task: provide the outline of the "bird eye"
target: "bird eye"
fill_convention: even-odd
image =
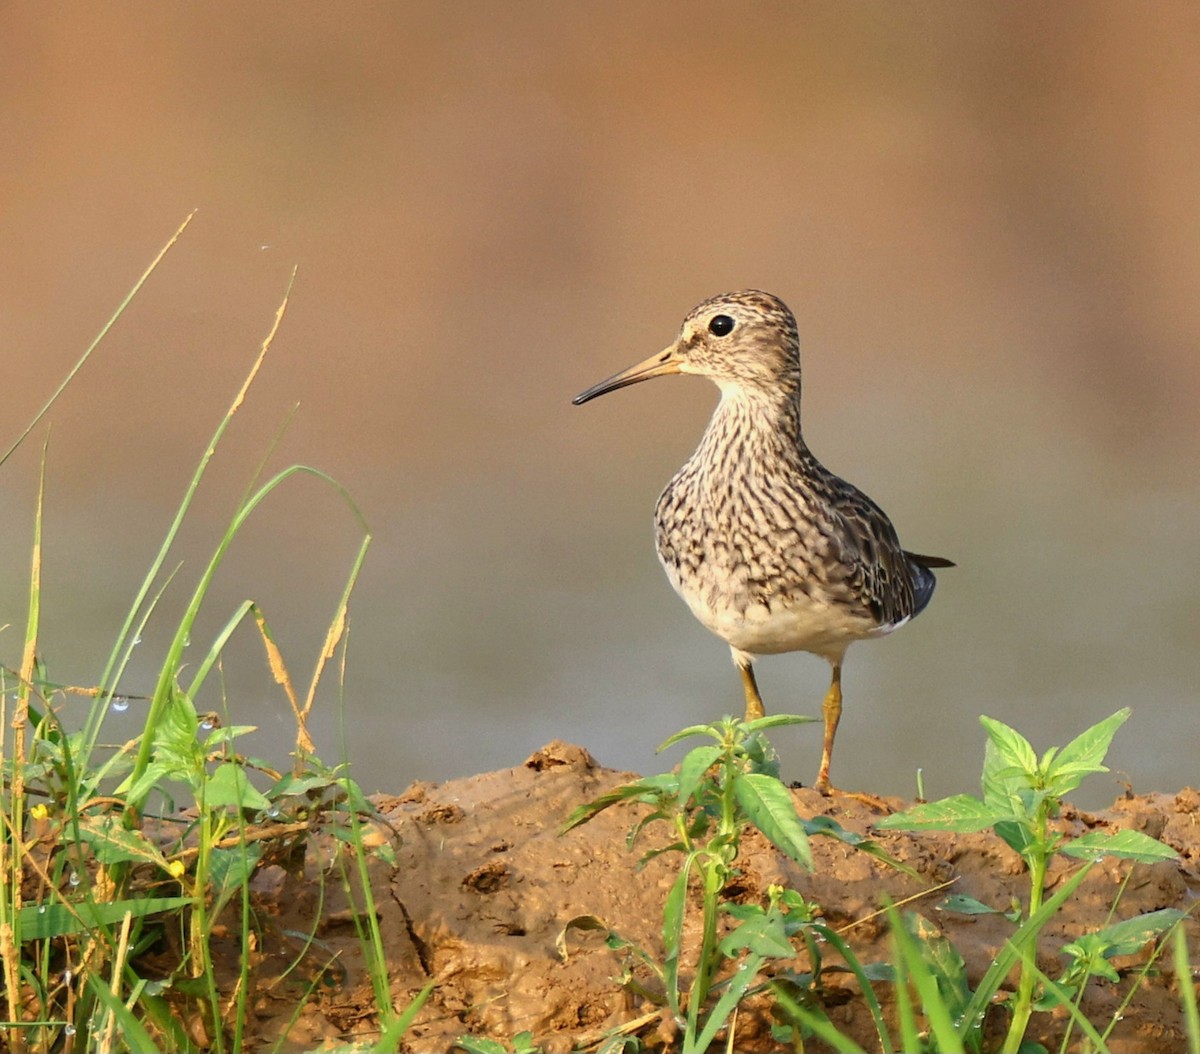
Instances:
[[[711,319],[708,327],[710,332],[717,337],[722,337],[727,335],[734,329],[735,323],[734,319],[727,315],[723,314],[718,314]]]

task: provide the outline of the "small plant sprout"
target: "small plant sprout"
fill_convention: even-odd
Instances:
[[[663,906],[663,961],[610,931],[606,943],[650,970],[661,987],[666,1010],[682,1031],[683,1052],[705,1051],[746,996],[769,987],[799,1009],[801,1019],[808,1024],[795,991],[810,992],[820,975],[820,944],[828,943],[842,954],[870,999],[874,999],[867,974],[845,942],[821,921],[818,910],[795,891],[773,886],[766,905],[734,903],[722,898],[736,865],[743,830],[751,824],[794,862],[812,871],[811,835],[830,836],[892,863],[873,842],[846,830],[826,816],[807,820],[798,814],[791,792],[780,779],[774,751],[763,734],[766,729],[813,720],[791,715],[775,715],[748,721],[726,718],[713,724],[692,726],[665,740],[660,750],[689,738],[707,738],[713,742],[692,747],[674,772],[638,779],[576,809],[563,826],[565,832],[621,801],[648,804],[651,810],[634,824],[627,839],[631,849],[646,826],[659,820],[670,825],[676,838],[664,847],[646,852],[641,863],[664,853],[682,853],[683,861]],[[701,945],[692,964],[681,963],[689,889],[694,886],[700,891]],[[768,960],[787,961],[797,956],[793,938],[803,940],[815,968],[805,977],[784,971],[767,977],[762,970]],[[585,916],[568,923],[567,928],[597,928],[595,916]],[[626,983],[648,999],[656,996],[634,981],[630,971]],[[723,938],[718,934],[722,917],[731,921]],[[884,1025],[875,1003],[876,1021]]]
[[[1040,976],[1035,959],[1037,934],[1074,891],[1099,858],[1114,857],[1147,864],[1175,858],[1172,848],[1142,833],[1130,830],[1093,832],[1073,839],[1051,829],[1050,820],[1057,816],[1065,796],[1076,789],[1087,775],[1108,771],[1103,762],[1114,735],[1131,713],[1127,707],[1089,728],[1061,749],[1051,747],[1039,759],[1029,742],[1015,730],[989,717],[980,717],[988,737],[982,779],[982,796],[959,795],[918,806],[875,823],[880,830],[940,830],[965,833],[991,829],[1024,860],[1030,875],[1028,904],[1023,921],[957,1019],[959,1037],[977,1050],[983,1015],[1010,969],[1019,962],[1020,977],[1016,994],[1008,1001],[1012,1019],[1002,1049],[1016,1051],[1026,1033]],[[1081,938],[1064,948],[1076,963],[1057,990],[1060,997],[1070,998],[1087,975],[1112,975],[1108,959],[1133,945],[1159,936],[1179,921],[1181,912],[1159,910]],[[1086,862],[1047,899],[1046,877],[1049,860],[1058,853]]]

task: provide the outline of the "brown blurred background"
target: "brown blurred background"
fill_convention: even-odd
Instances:
[[[957,559],[923,618],[891,639],[851,650],[835,779],[842,785],[911,794],[920,767],[930,796],[974,788],[982,754],[981,712],[1015,724],[1044,748],[1127,704],[1136,708],[1110,759],[1143,791],[1197,782],[1200,359],[1200,6],[1181,3],[777,3],[163,4],[6,5],[0,13],[0,318],[8,444],[57,383],[185,214],[200,209],[190,229],[51,416],[42,651],[56,680],[92,684],[201,451],[267,330],[294,263],[301,271],[267,370],[221,451],[176,555],[185,563],[122,688],[147,692],[171,627],[250,472],[296,401],[302,405],[271,464],[305,461],[335,474],[359,500],[376,536],[355,601],[344,708],[331,681],[315,725],[323,756],[340,756],[339,712],[354,770],[371,791],[512,764],[555,735],[585,744],[605,763],[651,771],[653,745],[680,727],[742,706],[726,648],[696,624],[656,566],[650,529],[654,498],[700,436],[716,391],[698,380],[656,381],[576,410],[568,399],[585,386],[668,343],[693,303],[724,290],[758,285],[795,308],[805,345],[806,433],[817,454],[887,508],[908,547]],[[306,676],[357,544],[353,519],[325,489],[301,480],[270,499],[235,546],[202,621],[198,653],[244,596],[261,602],[297,677]],[[22,625],[41,430],[2,471],[0,622]],[[291,742],[286,709],[249,629],[232,646],[224,682],[233,718],[261,725],[253,752],[278,759]],[[811,656],[786,656],[759,664],[767,707],[817,715],[828,669]],[[778,735],[790,778],[815,775],[820,733],[805,727]],[[105,726],[118,742],[135,729],[136,707]],[[20,631],[0,634],[0,659],[18,662]]]

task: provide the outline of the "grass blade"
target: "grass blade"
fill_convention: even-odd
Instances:
[[[37,413],[26,428],[0,459],[0,467],[5,463],[44,417],[81,369],[124,312],[168,252],[180,238],[196,213],[194,209],[159,252],[106,323],[45,404]]]
[[[1181,924],[1175,931],[1173,945],[1174,967],[1184,1014],[1189,1050],[1200,1051],[1200,1017],[1185,929]]]

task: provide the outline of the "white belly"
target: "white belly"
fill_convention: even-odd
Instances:
[[[841,605],[829,603],[822,598],[798,594],[788,597],[749,598],[744,592],[693,588],[694,584],[681,581],[667,568],[672,584],[696,617],[704,626],[735,649],[752,655],[804,651],[819,655],[830,661],[840,661],[850,643],[887,634],[897,626],[879,624]]]

